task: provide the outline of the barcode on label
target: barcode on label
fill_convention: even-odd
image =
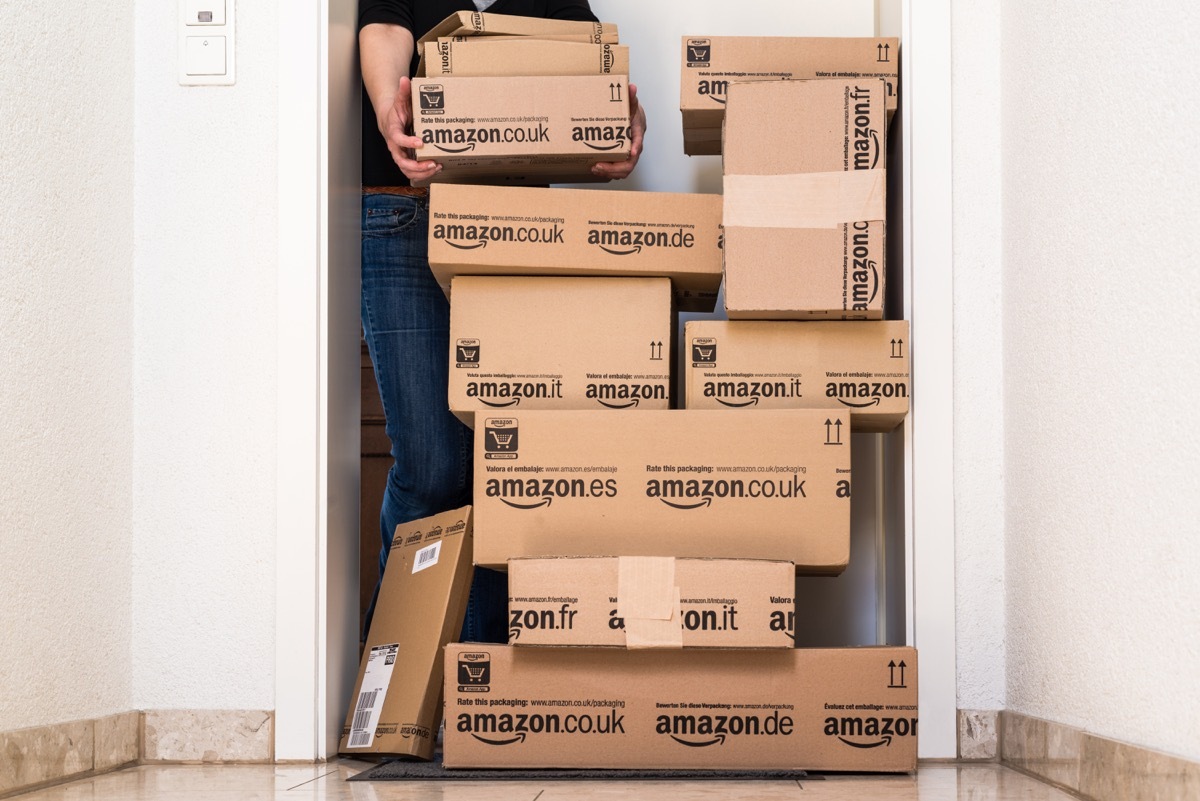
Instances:
[[[376,704],[379,694],[378,690],[362,692],[359,697],[351,729],[352,729],[348,744],[350,748],[367,746],[371,743],[372,733],[368,728],[372,712]]]
[[[437,564],[440,554],[441,540],[417,551],[414,560],[412,574]]]

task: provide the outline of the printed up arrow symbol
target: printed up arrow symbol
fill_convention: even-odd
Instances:
[[[889,687],[895,687],[895,672],[896,664],[894,660],[890,660],[888,665],[890,673],[889,683]]]
[[[900,673],[900,685],[898,686],[904,687],[906,686],[905,677],[905,669],[906,665],[903,660],[899,663]]]
[[[831,435],[832,437],[832,421],[828,419],[825,422],[827,430],[827,439],[826,444],[832,444]]]
[[[840,430],[842,426],[842,423],[840,419],[838,419],[835,424],[836,428],[837,444],[841,444],[840,434]]]
[[[622,96],[621,90],[623,86],[619,83],[610,83],[610,94],[611,102],[621,102]]]

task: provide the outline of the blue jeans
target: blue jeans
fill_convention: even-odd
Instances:
[[[383,194],[366,194],[362,206],[362,324],[377,380],[393,456],[380,516],[381,539],[380,573],[382,577],[396,526],[472,503],[472,431],[449,412],[447,396],[449,348],[449,303],[430,271],[427,259],[428,208],[426,198]],[[504,574],[481,568],[476,569],[461,639],[465,642],[506,642],[507,583]],[[369,628],[379,590],[378,583],[365,619],[364,639]]]

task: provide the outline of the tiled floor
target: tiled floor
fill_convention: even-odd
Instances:
[[[646,799],[652,801],[774,801],[778,799],[840,801],[1070,801],[1071,796],[1011,770],[993,765],[923,767],[916,776],[836,777],[770,782],[693,781],[681,782],[345,782],[347,777],[368,766],[362,762],[346,761],[322,766],[142,766],[19,796],[20,801],[288,801],[566,801]]]

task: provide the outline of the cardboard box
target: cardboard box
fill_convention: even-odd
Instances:
[[[425,144],[415,152],[419,160],[434,160],[445,167],[433,181],[472,180],[503,176],[521,180],[559,181],[596,180],[589,168],[597,162],[627,160],[631,144],[627,78],[623,75],[585,76],[483,77],[448,76],[413,80],[414,132]]]
[[[472,532],[471,507],[464,507],[397,527],[363,656],[338,751],[350,755],[373,754],[431,759],[442,713],[442,648],[460,636],[472,577]]]
[[[861,81],[817,80],[734,84],[730,89],[725,128],[724,181],[725,269],[725,306],[730,319],[882,319],[884,298],[885,191],[884,82],[875,78]]]
[[[565,35],[586,37],[594,43],[616,44],[618,40],[618,27],[612,23],[551,19],[479,12],[460,11],[449,16],[418,40],[418,45],[444,38],[463,36],[524,36],[541,37]]]
[[[783,768],[834,771],[898,772],[915,770],[917,755],[917,653],[908,647],[872,647],[839,649],[628,651],[614,649],[520,648],[473,644],[446,647],[446,713],[444,764],[449,768],[673,768],[726,769]]]
[[[794,648],[794,564],[783,561],[625,556],[528,559],[509,560],[509,643],[518,646],[602,646],[642,648]]]
[[[607,278],[462,276],[454,278],[451,296],[451,343],[448,394],[450,411],[472,427],[476,411],[498,413],[506,409],[670,409],[673,321],[670,281],[664,278]]]
[[[893,430],[908,414],[911,395],[909,325],[906,321],[880,321],[849,324],[838,322],[689,321],[685,328],[685,407],[691,409],[742,409],[823,408],[849,411],[853,431],[880,432]]]
[[[419,73],[425,77],[448,76],[527,76],[629,74],[629,49],[621,45],[569,42],[523,38],[476,37],[460,40],[440,40],[424,44],[422,63],[425,71]]]
[[[583,556],[604,555],[745,558],[791,560],[802,573],[839,574],[848,562],[851,478],[849,413],[826,410],[764,410],[754,414],[682,410],[618,414],[590,411],[522,411],[477,416],[474,469],[476,564],[504,569],[507,559],[530,556]]]
[[[436,185],[431,188],[428,259],[436,279],[447,292],[455,275],[553,275],[667,277],[672,280],[677,308],[682,311],[712,311],[722,279],[722,199],[720,195],[574,189]]]
[[[826,78],[881,78],[887,82],[886,110],[889,121],[896,107],[898,88],[899,42],[896,38],[688,37],[682,39],[680,107],[683,121],[685,152],[689,155],[721,154],[720,135],[729,85],[733,82],[767,81]],[[701,139],[688,135],[707,131],[707,137]]]

